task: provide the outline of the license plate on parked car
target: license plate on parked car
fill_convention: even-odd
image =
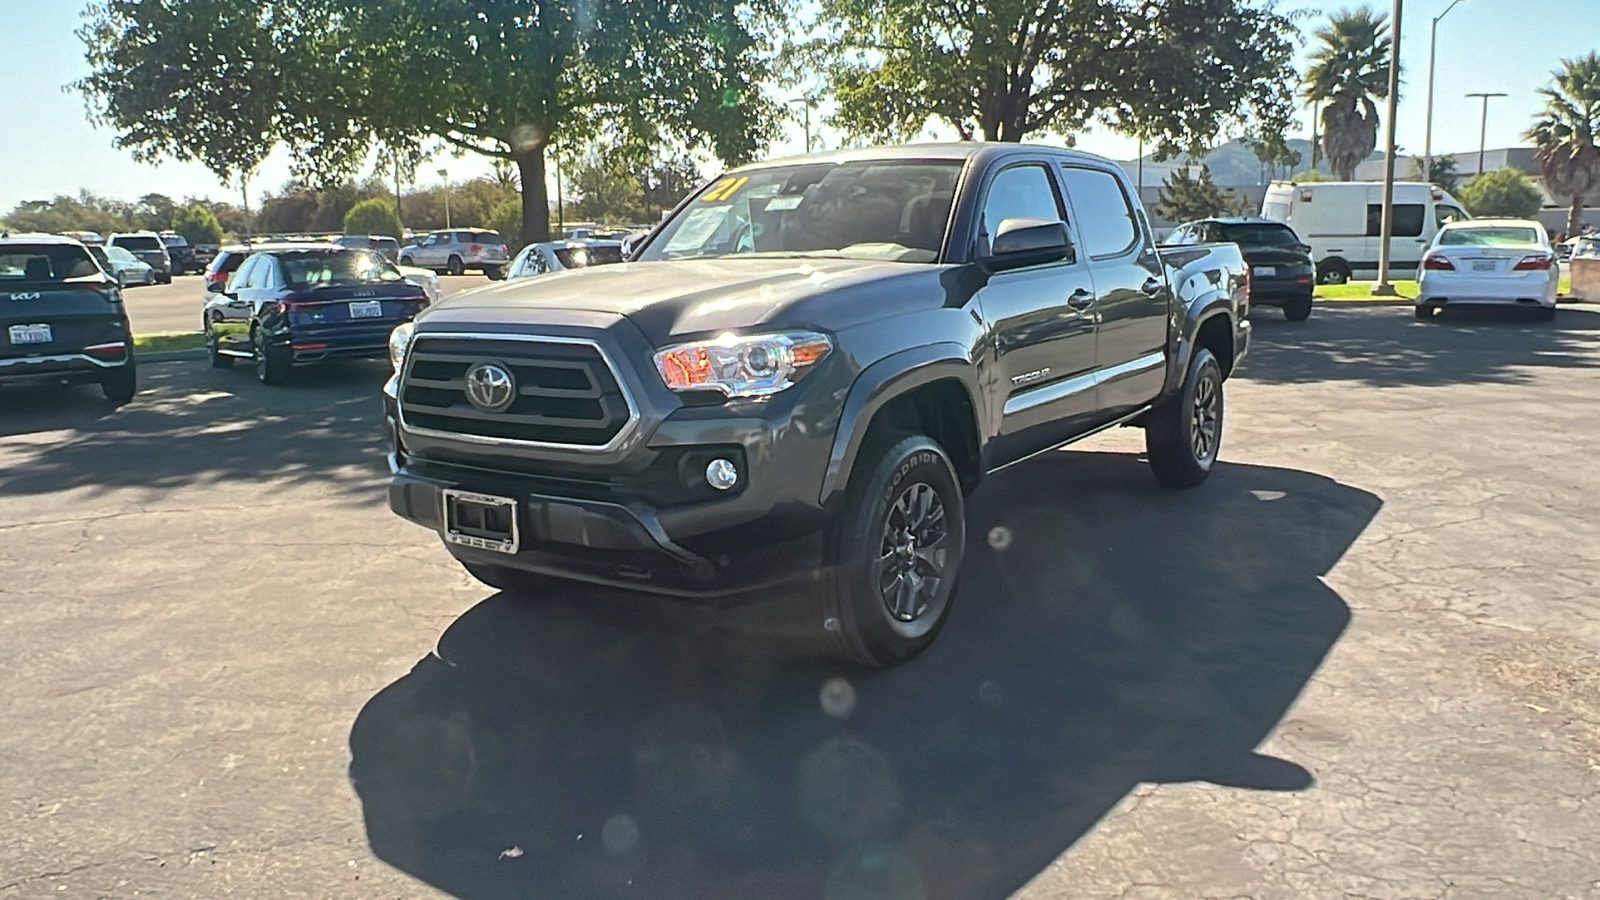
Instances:
[[[451,489],[443,490],[444,518],[444,538],[446,542],[474,548],[515,555],[519,542],[517,524],[516,503],[514,499]]]
[[[378,318],[383,314],[381,301],[355,301],[349,303],[349,314],[352,319],[361,318]]]
[[[53,338],[51,326],[47,324],[28,324],[26,325],[14,325],[9,328],[9,334],[10,342],[15,345],[43,344],[52,342]]]
[[[1257,266],[1253,268],[1253,275],[1260,277],[1276,277],[1276,268],[1273,266]]]
[[[1478,272],[1488,272],[1497,270],[1497,262],[1492,260],[1478,260],[1473,262],[1472,270]]]

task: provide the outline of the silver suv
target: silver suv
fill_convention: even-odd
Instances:
[[[492,280],[502,279],[509,257],[504,240],[496,231],[480,229],[447,229],[434,232],[400,249],[400,264],[432,269],[453,275],[460,275],[469,269],[476,269]]]

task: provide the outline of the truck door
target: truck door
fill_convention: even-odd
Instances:
[[[990,451],[990,466],[1004,465],[1060,443],[1087,428],[1098,405],[1093,373],[1095,360],[1094,293],[1092,281],[1083,255],[1076,251],[1063,260],[993,272],[976,297],[990,329],[993,348],[992,383],[994,406],[1003,410],[997,435]],[[1064,207],[1048,164],[1040,160],[1009,164],[996,173],[987,186],[976,237],[979,257],[988,255],[991,236],[1003,221],[1017,218],[1067,222]]]
[[[1156,398],[1162,390],[1166,369],[1170,295],[1164,267],[1156,253],[1154,244],[1120,177],[1108,170],[1072,163],[1061,166],[1068,200],[1082,243],[1079,255],[1087,261],[1096,294],[1093,312],[1097,322],[1096,373],[1101,414],[1106,420],[1123,415]]]

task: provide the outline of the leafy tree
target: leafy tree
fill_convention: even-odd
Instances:
[[[1322,148],[1333,172],[1343,181],[1353,180],[1357,165],[1371,155],[1377,144],[1378,116],[1376,101],[1387,98],[1391,41],[1386,16],[1363,9],[1335,13],[1326,25],[1313,33],[1317,44],[1310,56],[1312,63],[1304,78],[1304,95],[1321,107]]]
[[[1543,195],[1531,178],[1516,169],[1502,168],[1477,175],[1470,179],[1462,189],[1459,196],[1469,212],[1475,216],[1525,218],[1536,216],[1543,203]]]
[[[4,217],[12,231],[29,232],[59,233],[67,231],[93,231],[103,235],[136,227],[132,205],[83,191],[76,197],[59,195],[50,200],[26,201],[19,204]]]
[[[1540,168],[1542,182],[1553,197],[1571,202],[1566,231],[1569,235],[1581,233],[1584,197],[1600,189],[1600,150],[1596,147],[1600,136],[1600,52],[1591,52],[1585,56],[1563,62],[1562,68],[1553,72],[1553,85],[1539,90],[1546,104],[1525,136],[1536,146],[1535,158]]]
[[[173,229],[173,215],[177,205],[170,197],[157,193],[149,193],[140,198],[134,208],[137,226],[143,230],[164,231]]]
[[[571,173],[572,190],[578,195],[572,206],[572,215],[581,220],[609,223],[628,223],[638,221],[642,216],[643,185],[637,173],[639,167],[624,154],[606,147],[591,147]]]
[[[1459,175],[1457,171],[1457,159],[1452,154],[1432,157],[1430,169],[1426,174],[1422,172],[1424,161],[1420,158],[1414,158],[1413,176],[1428,183],[1434,184],[1455,195],[1459,187]]]
[[[1296,183],[1305,183],[1328,182],[1336,180],[1333,175],[1314,169],[1300,172],[1292,176],[1291,180]]]
[[[190,203],[174,210],[171,220],[171,228],[186,238],[190,244],[220,244],[222,240],[223,230],[215,214],[207,207],[198,203]]]
[[[1267,171],[1272,180],[1277,180],[1279,168],[1290,170],[1301,162],[1302,156],[1299,152],[1290,148],[1282,132],[1267,134],[1250,142],[1252,150],[1258,161]]]
[[[354,205],[345,216],[342,230],[347,234],[365,234],[390,236],[398,238],[402,232],[403,228],[390,200],[373,196]]]
[[[855,139],[892,140],[917,136],[931,119],[948,123],[964,138],[1015,141],[1039,132],[1070,135],[1093,122],[1147,140],[1165,157],[1209,142],[1223,131],[1257,122],[1265,132],[1285,131],[1289,119],[1294,27],[1284,16],[1234,0],[821,0],[818,26],[827,35],[800,48],[801,62],[822,72],[836,97],[837,112],[829,121]]]
[[[1218,186],[1214,181],[1207,166],[1201,165],[1198,177],[1192,176],[1189,166],[1173,169],[1158,191],[1157,213],[1168,222],[1180,223],[1216,216],[1246,214],[1249,210],[1249,199]]]

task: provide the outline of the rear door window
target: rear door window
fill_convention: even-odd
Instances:
[[[1109,258],[1125,255],[1136,248],[1139,234],[1134,210],[1118,179],[1107,171],[1073,166],[1063,166],[1069,204],[1078,219],[1078,231],[1091,258]]]

